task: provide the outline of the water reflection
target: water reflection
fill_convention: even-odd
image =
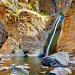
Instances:
[[[37,57],[11,57],[11,60],[6,60],[4,64],[2,65],[7,66],[11,66],[11,64],[21,65],[28,64],[29,64],[30,68],[31,69],[27,69],[29,70],[29,75],[47,75],[45,74],[40,74],[41,70],[42,72],[41,67],[41,58]],[[0,75],[8,75],[10,73],[10,69],[9,71],[0,71]]]
[[[42,68],[41,65],[41,59],[43,58],[35,57],[11,57],[11,60],[5,60],[5,64],[4,62],[3,66],[9,66],[10,68],[11,64],[21,65],[28,64],[28,65],[30,68],[26,69],[29,71],[29,75],[48,75],[48,74],[44,72],[49,71],[53,68]],[[4,71],[0,71],[0,75],[9,75],[11,71],[12,70],[8,70]],[[75,70],[71,71],[74,73],[71,75],[75,75]]]

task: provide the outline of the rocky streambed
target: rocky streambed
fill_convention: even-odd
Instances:
[[[50,71],[54,69],[54,67],[44,66],[41,65],[42,58],[38,57],[29,57],[18,56],[16,57],[17,56],[13,57],[9,56],[11,57],[5,56],[5,58],[1,60],[5,61],[3,62],[5,63],[1,63],[0,66],[0,67],[4,66],[5,67],[11,67],[12,64],[15,64],[16,66],[21,65],[25,65],[29,67],[27,68],[25,69],[29,71],[29,75],[48,75]],[[0,75],[9,75],[11,73],[11,69],[7,70],[4,70],[0,71]],[[75,75],[75,65],[74,65],[70,67],[66,67],[69,68],[71,68],[69,69],[73,72],[72,73],[71,75]],[[72,57],[71,55],[71,60],[74,60],[75,62],[75,57],[74,56]],[[65,73],[64,72],[64,74],[65,74]]]

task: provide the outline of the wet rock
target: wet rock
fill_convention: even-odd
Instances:
[[[29,69],[31,67],[23,65],[20,65],[15,67],[23,69]]]
[[[8,67],[0,67],[0,71],[3,71],[11,69]]]
[[[69,64],[69,54],[66,52],[58,52],[60,53],[56,53],[50,56],[45,57],[43,58],[41,63],[43,64],[41,65],[54,67],[58,67],[62,66],[60,67],[64,66],[68,66]]]
[[[10,67],[1,67],[6,70],[10,69]]]
[[[64,68],[58,67],[56,68],[48,73],[50,74],[48,75],[66,75],[71,74],[72,75],[72,71],[68,68]]]
[[[24,63],[26,64],[23,65],[28,66],[29,64]]]
[[[69,61],[70,64],[75,65],[75,60],[71,61]]]
[[[15,74],[15,75],[19,74],[20,75],[29,75],[29,71],[24,68],[24,65],[21,65],[17,66],[14,64],[12,64],[12,70],[10,74],[11,75]]]
[[[40,74],[46,74],[48,72],[46,71],[42,71],[44,72],[40,72]]]
[[[8,56],[7,58],[3,58],[1,59],[2,61],[11,60]]]
[[[41,68],[46,69],[48,69],[48,67],[44,66],[41,65]]]

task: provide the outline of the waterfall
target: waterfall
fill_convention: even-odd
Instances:
[[[50,47],[51,47],[52,42],[56,32],[57,26],[58,28],[59,23],[62,23],[64,19],[64,16],[60,16],[62,15],[58,16],[55,22],[55,27],[51,38],[47,48],[46,51],[45,56],[48,56]]]

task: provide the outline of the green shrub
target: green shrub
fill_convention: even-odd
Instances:
[[[60,15],[64,16],[64,11],[62,10],[60,10]]]
[[[45,16],[45,14],[43,13],[38,13],[42,16]]]

